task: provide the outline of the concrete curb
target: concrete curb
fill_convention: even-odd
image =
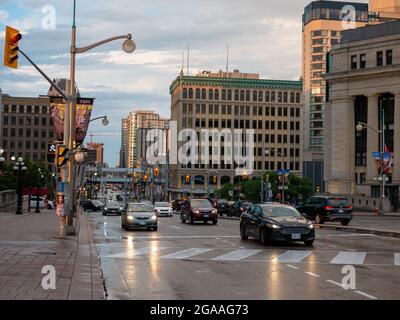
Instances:
[[[336,230],[340,231],[357,233],[364,234],[371,234],[388,237],[399,238],[400,238],[400,232],[384,230],[378,230],[359,227],[338,226],[332,225],[317,225],[316,228],[331,230]]]

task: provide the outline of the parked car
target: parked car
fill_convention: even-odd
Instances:
[[[120,202],[112,200],[107,200],[107,201],[103,209],[102,214],[105,216],[110,214],[117,215],[121,216],[124,211],[125,211],[123,206]]]
[[[95,211],[95,212],[103,210],[104,205],[101,201],[97,200],[88,200],[83,202],[82,206],[85,212],[86,211]]]
[[[329,221],[339,222],[344,226],[348,225],[353,218],[353,208],[346,199],[338,197],[320,196],[313,196],[308,199],[302,206],[298,208],[300,212],[304,214],[307,218],[313,220],[318,224],[322,224]]]
[[[121,227],[127,231],[131,228],[140,228],[151,229],[157,232],[158,226],[158,219],[157,215],[153,212],[153,207],[146,203],[129,203],[126,210],[123,213],[121,217]]]
[[[40,197],[39,195],[39,209],[54,209],[55,207],[54,202],[50,200],[46,200],[44,197]],[[30,207],[34,209],[35,208],[37,207],[37,198],[36,196],[32,196],[30,200]]]
[[[157,216],[166,216],[171,217],[173,216],[173,212],[172,209],[167,202],[155,202],[154,209],[154,214],[155,212]]]
[[[315,232],[313,223],[301,215],[298,210],[291,206],[275,203],[270,203],[266,204],[255,204],[242,214],[240,220],[240,234],[242,240],[246,240],[250,237],[258,240],[263,244],[274,241],[284,241],[289,242],[302,241],[305,245],[310,246],[312,245],[315,239]]]
[[[185,200],[181,199],[176,199],[172,204],[172,208],[174,212],[180,212],[182,208],[182,204],[186,203],[185,202]]]
[[[240,217],[242,213],[246,211],[252,204],[251,202],[247,202],[240,200],[238,201],[236,201],[232,206],[229,214],[227,215]]]
[[[181,222],[184,223],[187,221],[192,224],[197,221],[203,221],[206,225],[210,220],[215,225],[218,221],[218,211],[211,204],[209,200],[205,199],[192,199],[184,202],[182,206],[181,215]]]
[[[225,199],[216,199],[213,204],[212,202],[214,208],[216,208],[220,216],[224,215],[230,215],[231,209],[231,208],[227,200]]]

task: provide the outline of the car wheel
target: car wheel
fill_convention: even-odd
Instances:
[[[188,219],[189,224],[194,224],[194,222],[193,218],[191,214],[189,214]]]
[[[347,226],[349,224],[350,220],[342,220],[341,223],[343,226]]]
[[[186,223],[186,219],[185,219],[183,214],[181,214],[181,223]]]
[[[323,224],[324,223],[322,219],[320,214],[317,214],[315,218],[315,223],[318,224]]]
[[[244,240],[248,240],[248,236],[246,234],[245,226],[246,225],[242,224],[240,226],[240,231],[241,239]]]
[[[218,223],[218,219],[214,219],[212,222],[214,226],[215,225]]]
[[[267,240],[266,233],[264,230],[260,230],[260,242],[262,245],[266,245],[267,244]]]
[[[304,241],[305,246],[312,246],[314,242],[314,240],[307,240],[309,241]]]

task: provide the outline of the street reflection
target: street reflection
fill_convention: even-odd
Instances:
[[[275,259],[274,259],[266,269],[266,299],[277,300],[281,295],[281,278],[279,269],[280,265]]]

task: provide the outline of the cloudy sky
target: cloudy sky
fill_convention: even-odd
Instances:
[[[226,46],[230,46],[230,69],[258,73],[263,78],[295,80],[301,76],[301,19],[304,7],[310,0],[201,0],[150,0],[146,1],[132,0],[77,0],[78,46],[84,46],[110,36],[132,33],[138,50],[130,55],[122,52],[120,42],[105,45],[77,58],[77,83],[83,97],[96,97],[93,117],[108,114],[111,124],[105,128],[95,121],[88,130],[94,133],[93,140],[105,142],[105,160],[112,165],[116,165],[120,143],[120,123],[122,117],[137,109],[151,109],[168,118],[170,111],[169,86],[179,73],[182,60],[182,51],[187,49],[187,43],[190,42],[190,74],[195,74],[200,70],[217,71],[226,67]],[[24,38],[19,46],[52,78],[69,77],[69,63],[70,29],[72,21],[72,0],[0,0],[0,52],[3,52],[4,25],[21,28]],[[0,67],[0,88],[6,93],[16,96],[35,96],[48,93],[49,84],[21,57],[18,71]],[[47,28],[49,5],[55,8],[55,30]],[[101,133],[107,136],[94,136]]]

